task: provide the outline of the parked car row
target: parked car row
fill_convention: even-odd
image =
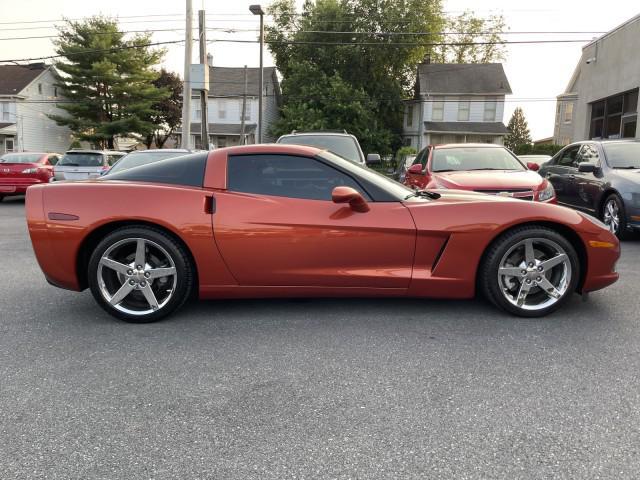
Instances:
[[[62,155],[54,153],[23,152],[19,153],[8,153],[0,156],[0,201],[6,196],[21,195],[25,193],[27,188],[33,185],[58,181],[76,181],[97,178],[111,172],[117,172],[165,159],[191,153],[194,151],[183,149],[166,149],[135,151],[130,153],[115,151],[73,149]]]

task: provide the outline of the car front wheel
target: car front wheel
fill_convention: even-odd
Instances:
[[[135,323],[146,323],[156,321],[168,315],[182,306],[189,296],[194,282],[193,266],[183,246],[170,236],[158,229],[145,227],[127,227],[116,230],[104,238],[98,245],[91,256],[88,267],[89,286],[96,301],[110,314],[124,321]]]
[[[556,231],[545,227],[530,226],[518,228],[510,231],[498,238],[489,249],[481,267],[479,280],[481,289],[486,297],[497,306],[508,312],[525,317],[539,317],[550,313],[562,306],[568,300],[575,290],[580,276],[580,265],[575,249],[565,237]]]
[[[624,205],[620,197],[614,193],[608,196],[603,205],[601,213],[601,218],[603,222],[609,228],[610,232],[622,239],[626,237],[626,226]]]

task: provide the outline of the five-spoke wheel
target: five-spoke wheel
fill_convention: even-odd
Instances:
[[[601,218],[603,222],[609,228],[610,232],[616,235],[620,238],[624,239],[626,235],[626,227],[624,206],[620,197],[615,194],[611,194],[606,199],[603,205],[601,213]]]
[[[565,237],[552,229],[532,226],[515,229],[500,237],[489,249],[480,273],[480,287],[493,303],[512,313],[524,316],[542,316],[558,308],[575,291],[580,272],[579,262],[575,249]]]
[[[92,292],[100,304],[110,313],[124,320],[135,322],[147,322],[156,320],[166,315],[184,303],[192,286],[192,268],[183,247],[172,238],[162,231],[146,227],[130,227],[114,231],[98,245],[89,262],[89,281]]]

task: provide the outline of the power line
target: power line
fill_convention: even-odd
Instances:
[[[280,41],[267,41],[264,43],[275,45],[304,45],[327,46],[369,46],[392,47],[415,46],[426,46],[430,47],[439,46],[462,46],[485,45],[533,44],[573,43],[583,43],[592,41],[592,39],[560,39],[556,40],[545,40],[495,41],[463,42],[396,42],[392,43],[372,42],[333,42],[288,40]],[[228,43],[257,43],[258,40],[217,39],[216,39],[211,42]]]
[[[161,42],[155,42],[138,45],[132,45],[103,49],[85,50],[71,53],[37,57],[18,59],[4,59],[0,60],[0,63],[7,63],[30,62],[40,60],[47,60],[72,56],[83,55],[93,53],[103,53],[140,48],[143,48],[168,44],[175,44],[184,42],[186,40],[182,39],[182,40],[167,41]]]

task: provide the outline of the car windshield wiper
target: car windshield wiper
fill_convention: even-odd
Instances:
[[[612,167],[615,169],[640,169],[640,166],[621,166],[619,167]]]
[[[424,190],[418,190],[406,196],[404,199],[405,200],[415,197],[428,198],[433,199],[437,199],[441,197],[441,195],[437,193]]]
[[[77,163],[60,163],[59,166],[79,166],[79,164]]]
[[[433,170],[433,173],[452,172],[459,171],[461,170],[449,169],[444,169],[442,170]]]
[[[486,168],[481,168],[469,169],[465,171],[474,171],[491,170],[500,170],[511,171],[515,171],[515,169],[501,168],[493,168],[490,167]]]

